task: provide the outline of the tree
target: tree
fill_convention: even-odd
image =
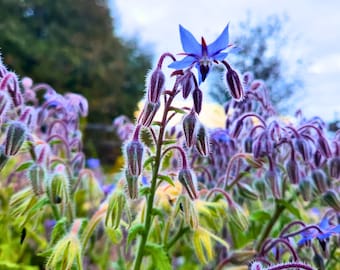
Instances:
[[[150,66],[150,56],[138,46],[137,41],[124,41],[114,36],[113,20],[110,15],[106,0],[60,0],[56,1],[42,0],[2,0],[0,4],[0,31],[1,35],[0,46],[5,63],[20,75],[30,76],[37,82],[46,82],[58,91],[63,92],[71,91],[81,93],[89,99],[90,111],[89,121],[110,123],[115,116],[122,114],[132,116],[138,101],[143,96],[145,72]]]
[[[268,88],[271,101],[280,110],[286,109],[288,99],[293,95],[296,90],[302,86],[302,81],[295,75],[287,76],[286,65],[287,63],[283,60],[281,50],[290,38],[283,32],[284,28],[283,25],[287,19],[276,15],[267,17],[263,22],[255,24],[249,15],[246,21],[240,23],[240,31],[242,35],[238,36],[235,40],[236,45],[241,49],[237,54],[230,56],[230,63],[242,73],[250,71],[254,74],[254,78],[263,80]],[[219,103],[223,103],[230,98],[222,88],[215,87],[211,93],[212,98]],[[294,63],[299,66],[299,59]]]

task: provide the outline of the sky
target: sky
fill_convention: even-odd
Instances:
[[[289,37],[283,53],[287,65],[294,65],[297,59],[301,59],[303,63],[303,70],[298,71],[304,82],[304,89],[296,95],[294,108],[301,108],[306,117],[320,116],[326,121],[340,120],[340,17],[339,13],[340,7],[340,1],[332,0],[239,0],[235,1],[227,0],[111,0],[110,4],[115,21],[116,33],[123,37],[137,37],[144,46],[152,50],[156,57],[165,52],[178,53],[182,51],[178,30],[179,23],[190,30],[198,40],[203,35],[209,44],[221,33],[227,23],[230,22],[229,34],[231,43],[237,35],[239,22],[244,21],[250,11],[253,20],[262,20],[272,14],[287,15],[289,19],[285,26],[285,30]]]

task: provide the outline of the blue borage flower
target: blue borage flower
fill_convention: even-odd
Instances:
[[[181,69],[194,66],[198,69],[199,79],[199,83],[205,80],[208,74],[211,65],[214,62],[222,61],[227,57],[228,53],[235,52],[237,48],[233,45],[228,44],[229,42],[229,24],[227,24],[223,31],[220,35],[214,42],[209,45],[207,45],[205,40],[202,36],[201,40],[201,44],[196,40],[192,34],[181,25],[179,25],[180,37],[184,53],[181,53],[181,55],[187,55],[182,60],[176,61],[170,64],[169,67],[176,69]]]

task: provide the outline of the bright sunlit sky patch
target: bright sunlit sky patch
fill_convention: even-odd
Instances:
[[[228,22],[230,22],[230,42],[238,35],[238,23],[247,19],[247,13],[251,12],[252,18],[262,20],[272,14],[287,15],[289,19],[285,29],[291,37],[287,42],[284,54],[286,63],[295,63],[296,59],[302,59],[305,68],[301,72],[305,85],[305,90],[296,96],[296,108],[301,108],[307,117],[318,115],[328,122],[340,118],[340,18],[339,14],[340,6],[340,1],[328,0],[244,0],[233,1],[225,0],[110,0],[115,19],[116,31],[120,36],[129,37],[136,37],[145,45],[152,49],[156,57],[167,51],[174,53],[182,52],[177,25],[181,24],[192,32],[196,38],[205,37],[208,43],[214,40],[220,33]]]

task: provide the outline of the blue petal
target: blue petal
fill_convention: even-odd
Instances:
[[[211,56],[227,48],[229,41],[229,32],[228,34],[229,22],[223,31],[220,35],[212,44],[208,45],[208,55]]]
[[[201,53],[201,46],[190,32],[180,25],[179,24],[180,37],[182,45],[184,52],[193,54],[200,55]]]
[[[319,227],[323,230],[327,230],[329,226],[329,222],[328,218],[323,218],[319,224]]]
[[[198,60],[195,57],[191,56],[186,56],[186,57],[181,60],[177,61],[176,61],[172,63],[167,67],[177,69],[182,69],[191,65]]]
[[[340,233],[340,225],[339,225],[335,227],[330,230],[329,232],[334,233]]]
[[[222,61],[223,60],[227,57],[228,53],[224,52],[223,53],[219,53],[212,58],[215,60]]]

